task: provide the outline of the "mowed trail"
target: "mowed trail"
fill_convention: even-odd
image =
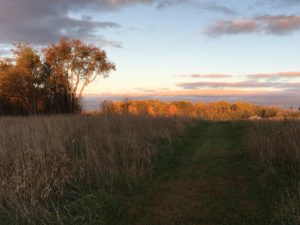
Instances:
[[[163,171],[158,177],[153,179],[153,190],[150,195],[147,213],[136,221],[139,225],[231,225],[266,225],[271,224],[272,218],[272,204],[270,195],[267,189],[263,188],[259,180],[259,171],[252,165],[245,148],[243,139],[244,129],[236,123],[224,122],[203,122],[192,130],[186,142],[180,146],[181,150],[175,155],[172,163],[168,166],[167,171]]]

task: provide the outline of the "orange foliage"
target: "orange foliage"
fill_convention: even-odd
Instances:
[[[133,105],[129,105],[128,108],[128,112],[131,114],[138,114],[138,112],[137,107]]]
[[[203,119],[222,120],[242,119],[257,118],[282,118],[288,115],[289,111],[281,109],[276,107],[258,106],[253,104],[242,102],[231,103],[224,101],[214,102],[210,103],[198,102],[194,104],[188,101],[177,101],[169,103],[157,100],[143,100],[135,101],[126,100],[122,102],[112,102],[112,113],[127,113],[137,115],[166,116],[186,116],[199,118]],[[107,107],[102,108],[103,113],[107,112]],[[108,104],[106,100],[106,104],[102,103],[102,107]]]
[[[172,116],[177,114],[175,113],[179,112],[178,111],[177,107],[175,105],[171,104],[170,106],[169,104],[168,111],[168,115]]]
[[[156,114],[152,106],[148,106],[147,111],[148,114],[151,115],[155,115]]]

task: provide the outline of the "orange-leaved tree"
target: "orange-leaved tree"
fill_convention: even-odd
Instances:
[[[108,59],[105,51],[91,44],[87,44],[77,39],[70,39],[63,37],[58,44],[53,44],[43,50],[45,57],[46,63],[51,66],[52,71],[56,72],[59,76],[63,76],[63,80],[65,81],[70,110],[73,111],[75,99],[81,98],[83,92],[86,87],[98,77],[101,76],[105,78],[108,77],[110,72],[115,69],[115,65],[111,62]]]

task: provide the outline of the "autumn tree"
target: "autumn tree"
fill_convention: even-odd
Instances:
[[[167,114],[168,116],[172,116],[176,115],[176,114],[178,110],[176,106],[172,104],[170,105],[169,105]]]
[[[39,99],[42,97],[43,88],[47,79],[43,71],[43,67],[42,62],[39,55],[37,51],[27,44],[18,44],[13,51],[14,58],[12,59],[13,63],[4,65],[2,62],[2,94],[10,98],[17,99],[21,102],[26,109],[27,113],[35,115],[37,112]],[[3,67],[6,68],[3,71]]]
[[[108,77],[110,72],[115,69],[115,65],[108,60],[107,57],[106,52],[95,46],[91,44],[84,43],[80,40],[74,39],[74,40],[63,37],[58,44],[53,44],[47,48],[43,50],[47,64],[50,65],[52,70],[55,75],[55,79],[59,79],[65,83],[70,109],[72,112],[74,108],[74,100],[82,97],[82,94],[85,88],[98,77],[101,76],[105,78]]]
[[[192,116],[194,113],[194,107],[192,103],[188,101],[176,101],[172,102],[173,106],[174,104],[178,110],[179,113],[184,116]]]
[[[112,101],[108,100],[103,100],[105,101],[101,102],[100,106],[101,112],[106,114],[113,113],[114,113],[114,106]]]
[[[17,44],[10,59],[0,59],[0,114],[29,114],[34,115],[38,113],[60,113],[75,112],[80,108],[78,99],[82,96],[84,89],[99,76],[106,77],[109,75],[110,71],[115,70],[115,65],[108,60],[105,51],[98,48],[93,45],[86,44],[79,40],[71,40],[67,38],[62,38],[58,44],[53,44],[46,48],[41,52],[37,51],[27,44]]]
[[[200,118],[205,118],[206,116],[206,108],[207,108],[205,103],[201,102],[198,102],[194,105],[196,116]]]
[[[13,65],[10,59],[6,59],[2,58],[0,60],[0,115],[13,114],[18,112],[16,111],[20,111],[15,106],[5,91],[6,80],[8,71],[13,67]]]
[[[4,94],[3,90],[4,84],[6,78],[6,74],[7,74],[11,67],[13,67],[13,65],[9,59],[4,59],[0,58],[0,93],[2,97]]]

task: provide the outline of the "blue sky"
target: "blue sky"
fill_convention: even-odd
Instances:
[[[300,104],[297,97],[300,93],[300,63],[299,59],[300,21],[300,0],[225,0],[75,0],[55,0],[50,3],[46,0],[42,0],[38,3],[34,0],[4,0],[0,4],[0,54],[4,56],[10,47],[9,43],[27,41],[36,46],[43,46],[58,40],[61,34],[91,42],[102,47],[106,50],[111,61],[116,63],[117,71],[111,73],[110,77],[106,79],[99,79],[85,90],[85,95],[90,96],[100,95],[111,96],[137,96],[154,97],[167,96],[192,97],[199,96],[199,100],[206,96],[208,101],[216,94],[221,99],[233,99],[244,100],[266,104],[273,104],[285,107]],[[18,12],[17,18],[11,18],[12,12]],[[30,21],[38,21],[34,26]],[[278,104],[274,99],[281,98]]]

